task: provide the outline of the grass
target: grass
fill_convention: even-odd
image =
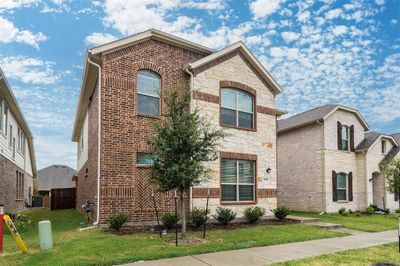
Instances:
[[[373,265],[379,262],[386,263],[390,263],[396,265],[400,265],[400,256],[398,248],[398,244],[388,244],[385,245],[361,249],[352,250],[341,252],[325,255],[320,256],[307,259],[290,261],[285,263],[276,264],[276,265],[297,266],[303,265],[312,266],[322,266],[353,265],[355,266],[360,265]]]
[[[345,227],[351,229],[369,232],[375,232],[391,230],[397,229],[397,215],[392,214],[387,216],[387,218],[381,214],[375,214],[370,216],[364,215],[358,217],[354,214],[349,214],[345,216],[337,214],[327,214],[319,215],[318,213],[302,212],[293,212],[292,215],[307,217],[316,218],[323,222],[328,222],[332,223],[341,224]]]
[[[176,248],[173,244],[168,243],[165,239],[173,239],[174,235],[167,235],[161,240],[157,234],[138,234],[119,236],[96,229],[82,232],[76,230],[80,222],[85,221],[84,216],[73,210],[56,211],[52,212],[42,210],[26,212],[34,222],[45,219],[52,220],[55,246],[52,250],[40,252],[36,226],[30,226],[27,231],[21,234],[29,249],[29,254],[23,254],[17,250],[16,246],[10,235],[5,235],[5,255],[0,257],[0,265],[110,265],[143,260],[148,260],[212,252],[278,244],[341,236],[341,234],[302,224],[282,225],[277,226],[273,225],[259,226],[227,230],[214,230],[208,232],[207,242],[190,246],[180,246]],[[201,232],[188,232],[189,236],[201,237]]]

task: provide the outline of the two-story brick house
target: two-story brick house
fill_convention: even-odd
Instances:
[[[4,205],[6,211],[19,211],[32,204],[33,183],[33,179],[36,175],[36,166],[35,155],[33,145],[33,137],[28,125],[2,70],[0,68],[0,204]]]
[[[327,105],[284,119],[278,120],[278,203],[294,210],[336,212],[341,208],[356,210],[363,210],[371,204],[375,204],[382,208],[385,200],[385,207],[393,209],[398,208],[395,196],[385,190],[385,180],[381,168],[381,163],[385,160],[400,156],[398,148],[399,147],[398,136],[390,136],[370,131],[368,124],[358,111],[341,105]]]
[[[218,160],[208,163],[212,172],[210,181],[190,190],[187,201],[188,207],[204,207],[209,188],[211,193],[210,205],[212,209],[222,205],[236,209],[240,213],[243,208],[254,205],[262,206],[268,211],[277,206],[276,125],[276,117],[282,114],[275,106],[275,99],[282,89],[243,43],[239,42],[218,51],[200,45],[156,30],[150,30],[88,50],[72,139],[78,146],[77,208],[87,201],[94,203],[93,221],[104,226],[110,213],[125,213],[129,215],[129,222],[135,224],[154,223],[155,213],[152,201],[153,187],[148,183],[151,151],[147,142],[153,133],[150,123],[160,121],[165,110],[162,98],[168,90],[178,88],[192,91],[192,106],[200,108],[202,114],[212,121],[213,126],[225,128],[229,136],[221,145]],[[156,194],[157,201],[161,214],[173,210],[171,192],[164,195]]]

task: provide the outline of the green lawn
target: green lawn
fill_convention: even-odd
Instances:
[[[23,254],[18,251],[14,242],[9,235],[5,235],[5,255],[0,257],[0,265],[110,265],[141,260],[146,260],[211,252],[277,244],[340,236],[341,234],[310,226],[299,224],[274,226],[270,225],[230,230],[219,230],[209,231],[207,242],[191,246],[181,246],[177,248],[172,244],[160,239],[157,234],[136,234],[124,236],[119,236],[96,229],[80,233],[77,229],[79,223],[85,220],[82,215],[73,210],[51,212],[42,210],[26,212],[34,220],[51,219],[53,226],[55,249],[40,253],[36,226],[31,226],[28,231],[21,234],[30,250],[29,254]],[[201,232],[190,232],[188,236],[195,236],[200,237]],[[164,239],[172,239],[174,235],[166,235]]]
[[[318,213],[302,212],[294,212],[290,215],[317,218],[321,221],[326,222],[341,224],[347,228],[363,231],[370,232],[376,232],[397,229],[397,215],[392,214],[387,216],[387,218],[383,215],[379,214],[375,214],[370,216],[364,215],[358,217],[354,214],[350,214],[346,216],[341,215],[337,214],[327,214],[319,215]]]
[[[398,243],[394,244],[390,244],[381,246],[373,247],[362,249],[353,250],[330,254],[307,259],[291,261],[285,263],[277,264],[275,265],[297,266],[301,265],[308,266],[322,266],[353,265],[355,266],[360,265],[373,265],[378,262],[389,263],[396,265],[400,265],[400,254],[398,248]]]

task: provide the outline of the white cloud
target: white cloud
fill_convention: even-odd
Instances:
[[[98,46],[103,44],[108,43],[117,39],[116,37],[108,33],[96,33],[96,32],[91,34],[85,38],[85,44],[91,46]]]
[[[38,169],[48,166],[52,164],[59,164],[68,165],[71,167],[76,168],[76,144],[65,140],[49,139],[49,137],[45,135],[36,135],[34,143],[35,147],[35,151],[37,155],[38,159]]]
[[[225,5],[224,1],[218,0],[209,0],[207,1],[183,1],[181,5],[183,7],[191,8],[192,9],[211,10],[217,10],[221,9],[225,7]]]
[[[285,1],[283,0],[255,0],[250,3],[250,10],[254,16],[254,17],[258,18],[262,18],[266,16],[270,15],[277,11],[280,7],[280,5]]]
[[[42,32],[36,33],[36,34],[26,30],[21,30],[15,27],[13,23],[10,21],[4,18],[0,17],[0,42],[5,43],[18,42],[27,44],[39,49],[39,43],[47,40],[48,39]]]
[[[325,17],[328,19],[333,19],[339,17],[341,13],[342,12],[340,8],[336,8],[338,9],[333,9],[328,11],[327,13],[326,11]]]
[[[0,58],[0,65],[3,70],[8,78],[13,79],[19,80],[24,83],[39,84],[54,84],[60,77],[60,75],[56,74],[54,70],[55,62],[44,61],[36,58],[32,58],[21,56],[12,56],[8,57]]]
[[[1,0],[0,3],[0,13],[4,11],[5,10],[10,10],[24,7],[28,7],[37,4],[41,2],[41,0]]]
[[[335,36],[338,36],[344,34],[348,32],[348,27],[343,25],[338,25],[340,26],[336,26],[332,28],[332,31]]]
[[[397,19],[393,19],[390,21],[391,25],[397,25],[398,24],[398,20]]]
[[[299,37],[299,35],[297,33],[293,32],[282,32],[281,37],[282,35],[282,37],[285,41],[285,42],[289,43],[290,42],[298,39]]]
[[[385,0],[375,0],[375,3],[379,5],[384,5],[385,4]]]

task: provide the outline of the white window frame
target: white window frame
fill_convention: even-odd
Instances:
[[[161,115],[161,101],[160,97],[161,93],[161,78],[156,72],[149,70],[143,69],[139,69],[137,72],[137,107],[137,111],[139,115],[159,116]],[[159,95],[156,96],[141,92],[139,92],[139,76],[140,72],[148,72],[158,77],[159,85]],[[144,95],[142,96],[150,97],[156,99],[158,99],[159,105],[159,107],[158,114],[154,115],[155,114],[148,114],[139,112],[139,95]]]
[[[234,159],[226,158],[222,158],[221,161],[221,166],[222,164],[222,160],[228,160],[235,161],[236,167],[236,182],[234,183],[224,183],[222,180],[222,166],[221,169],[221,202],[226,203],[234,202],[235,203],[240,202],[238,203],[255,202],[256,198],[256,170],[256,161],[250,160]],[[240,183],[239,180],[239,161],[245,161],[252,162],[253,164],[253,183]],[[222,186],[224,185],[235,185],[236,187],[236,200],[232,201],[227,201],[222,199]],[[251,200],[240,200],[239,191],[240,184],[241,185],[245,185],[243,186],[249,185],[253,186],[253,199]]]
[[[221,104],[220,108],[221,116],[221,125],[230,127],[234,127],[242,129],[250,130],[254,130],[255,128],[255,120],[254,103],[255,103],[254,99],[254,95],[251,94],[235,88],[223,87],[225,88],[221,88]],[[223,90],[230,90],[235,92],[236,104],[236,109],[230,108],[232,107],[227,107],[223,105],[222,94]],[[239,93],[241,93],[250,97],[252,101],[252,112],[245,111],[240,109],[239,106]],[[222,108],[236,112],[236,125],[232,125],[223,123],[222,114]],[[252,125],[250,128],[244,127],[239,126],[239,112],[250,114],[252,115]]]

